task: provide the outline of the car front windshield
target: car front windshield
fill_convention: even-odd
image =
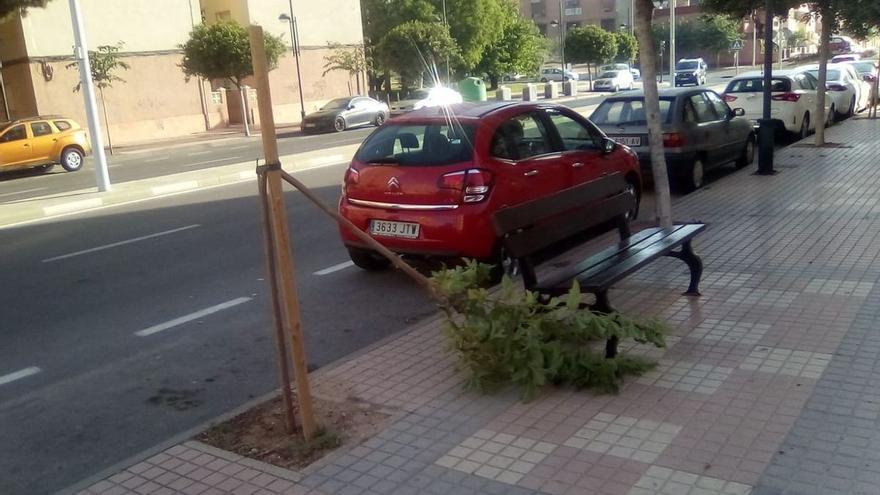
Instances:
[[[369,137],[357,152],[355,159],[361,163],[402,166],[437,166],[466,162],[473,160],[473,145],[475,133],[475,126],[466,124],[441,122],[426,122],[424,123],[387,123]]]
[[[344,109],[348,107],[350,100],[349,98],[339,98],[332,100],[325,105],[322,109],[327,110]]]
[[[431,95],[429,90],[425,89],[419,89],[421,90],[416,90],[411,93],[411,99],[421,100],[430,98]]]
[[[841,76],[841,72],[839,70],[829,69],[828,68],[827,73],[826,80],[831,81],[836,81],[840,80]],[[818,69],[814,69],[816,70],[812,70],[806,71],[810,74],[818,79],[819,73]]]
[[[608,71],[603,73],[598,77],[601,79],[612,79],[618,76],[618,72],[616,71]]]
[[[698,68],[698,63],[695,61],[683,61],[685,62],[680,62],[676,64],[676,70],[693,70]]]
[[[874,62],[869,61],[865,62],[856,62],[852,64],[857,71],[861,74],[870,74],[874,69]]]
[[[590,117],[591,121],[598,125],[646,125],[646,117],[647,113],[645,107],[644,98],[629,98],[627,99],[607,100],[600,105]],[[662,122],[668,123],[670,120],[670,109],[672,106],[672,98],[661,98],[659,102],[660,106],[660,117]]]
[[[4,123],[0,123],[0,134],[2,134],[4,132],[12,125],[11,122],[6,122]]]

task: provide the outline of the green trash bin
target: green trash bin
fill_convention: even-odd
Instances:
[[[484,82],[482,79],[475,77],[469,77],[459,81],[458,87],[464,101],[487,101],[487,96],[486,87]]]

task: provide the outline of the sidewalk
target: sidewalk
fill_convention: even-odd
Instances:
[[[661,317],[674,328],[664,353],[625,343],[630,352],[651,352],[661,359],[658,369],[626,383],[619,395],[600,395],[564,388],[551,389],[526,405],[512,392],[488,396],[464,392],[435,319],[313,375],[316,394],[327,398],[353,396],[385,407],[394,417],[380,434],[353,449],[336,453],[299,473],[266,466],[192,442],[145,454],[119,471],[71,488],[85,494],[231,493],[350,494],[606,494],[610,495],[857,494],[880,494],[880,263],[880,165],[880,121],[858,119],[830,128],[827,139],[847,146],[819,149],[796,144],[777,153],[777,176],[754,176],[747,170],[736,172],[675,203],[677,220],[700,219],[711,226],[695,243],[705,262],[701,299],[680,296],[687,279],[685,266],[674,259],[659,261],[619,285],[610,298],[622,311]]]

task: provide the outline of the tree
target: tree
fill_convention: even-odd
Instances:
[[[390,91],[391,80],[390,71],[382,62],[383,57],[378,48],[384,36],[394,28],[408,21],[436,22],[437,12],[429,0],[361,0],[365,50],[367,60],[370,91],[379,92],[384,81],[386,91]]]
[[[464,70],[470,70],[476,67],[480,62],[486,49],[497,42],[502,37],[504,25],[498,20],[503,18],[505,13],[504,4],[510,0],[446,0],[447,20],[450,34],[457,44],[460,51],[459,63]],[[441,0],[433,0],[435,9],[438,13],[438,19],[442,20]]]
[[[601,64],[613,59],[617,52],[617,43],[615,35],[595,25],[589,25],[570,29],[565,37],[565,52],[571,62],[576,63],[587,63],[592,86],[592,74],[591,65]]]
[[[8,16],[17,12],[26,10],[27,8],[34,7],[43,8],[47,4],[49,0],[0,0],[0,22]]]
[[[387,68],[396,72],[401,76],[403,86],[409,81],[416,80],[422,82],[426,71],[436,78],[438,62],[458,57],[458,48],[455,42],[451,37],[446,26],[438,23],[428,23],[416,21],[410,21],[396,27],[383,37],[382,42],[376,47],[381,56],[381,63]]]
[[[875,0],[851,0],[842,3],[839,7],[839,14],[841,22],[846,31],[859,38],[866,39],[880,34],[880,3]],[[880,78],[875,78],[873,85],[869,114],[870,117],[876,117],[876,98],[880,90]]]
[[[111,87],[114,82],[126,82],[116,74],[120,70],[129,70],[130,66],[120,59],[120,50],[124,44],[121,40],[115,45],[100,45],[95,51],[90,50],[88,54],[91,71],[91,78],[94,85],[98,88],[107,134],[109,153],[113,153],[112,141],[111,137],[104,90]],[[78,63],[74,62],[66,65],[67,69],[78,69]],[[75,93],[81,91],[81,80],[74,88]]]
[[[356,78],[357,90],[359,95],[361,91],[360,75],[364,73],[368,68],[363,49],[360,47],[348,47],[338,43],[329,42],[328,47],[333,53],[324,57],[323,76],[332,71],[343,71],[348,72],[349,76]]]
[[[696,26],[696,30],[699,41],[699,46],[710,50],[715,53],[717,63],[721,52],[729,50],[732,42],[741,38],[741,23],[729,16],[725,15],[704,15],[699,20]]]
[[[211,80],[216,79],[226,79],[241,90],[244,79],[253,74],[249,37],[247,30],[235,21],[222,21],[211,25],[200,24],[194,28],[187,42],[180,46],[184,52],[181,66],[187,78],[195,76]],[[286,49],[279,37],[266,33],[265,37],[266,53],[270,70],[277,68],[279,58]]]
[[[476,69],[487,74],[491,88],[496,88],[500,77],[505,74],[516,73],[529,73],[537,71],[542,61],[547,48],[547,41],[540,33],[537,27],[532,21],[520,16],[513,4],[505,3],[505,15],[502,21],[504,26],[501,38],[494,43],[487,46]]]
[[[662,127],[659,104],[659,93],[657,83],[657,69],[656,50],[651,26],[654,8],[653,0],[634,0],[636,33],[640,46],[642,75],[645,98],[646,115],[653,181],[656,197],[656,217],[660,227],[672,227],[672,220],[671,201],[669,187],[669,181],[663,146]]]
[[[615,61],[630,64],[636,59],[638,52],[638,39],[633,35],[624,31],[618,31],[615,35],[617,48],[616,52]]]

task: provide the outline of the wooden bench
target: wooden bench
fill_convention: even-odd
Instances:
[[[675,257],[685,262],[690,270],[690,283],[686,295],[699,297],[699,284],[702,272],[702,262],[692,248],[691,240],[707,227],[704,223],[678,224],[670,228],[649,228],[631,235],[628,213],[635,210],[636,196],[621,174],[613,174],[542,198],[499,210],[493,217],[496,234],[502,238],[507,255],[516,260],[526,289],[551,297],[568,293],[576,280],[582,292],[595,294],[595,302],[589,309],[601,313],[614,312],[608,298],[608,290],[617,282],[662,256]],[[550,247],[594,229],[602,233],[615,228],[619,231],[620,241],[613,246],[542,278],[537,277],[536,270],[541,261],[539,256]],[[617,338],[610,338],[606,344],[606,357],[614,357],[617,353]]]

